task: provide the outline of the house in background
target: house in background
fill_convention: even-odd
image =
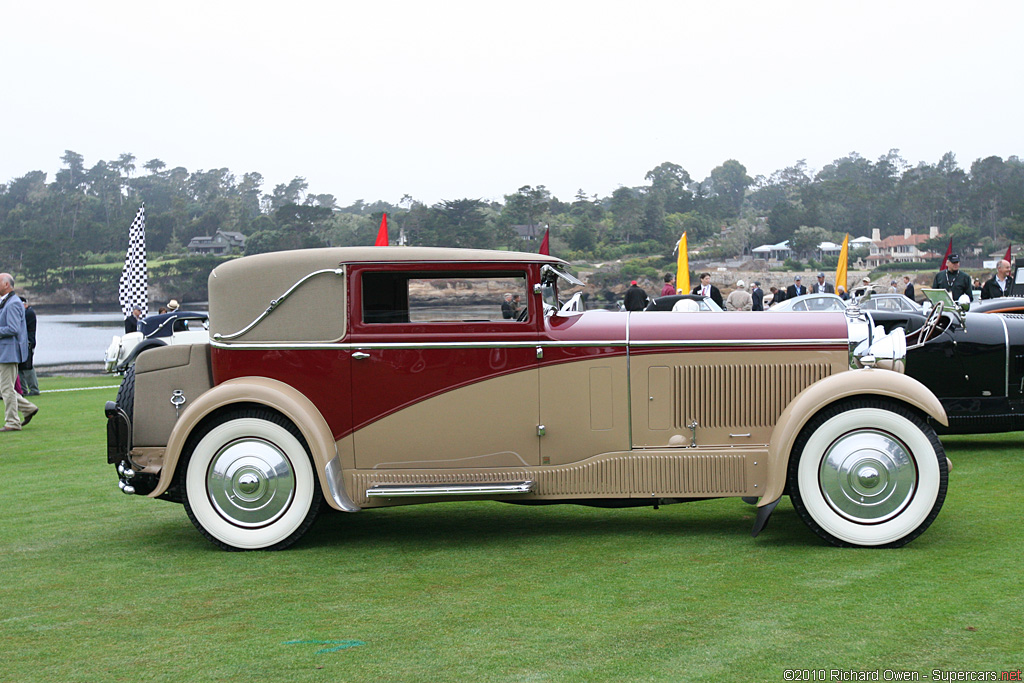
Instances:
[[[868,264],[873,267],[883,263],[920,261],[937,257],[937,254],[920,249],[920,244],[939,236],[939,230],[937,226],[931,226],[928,234],[913,234],[910,228],[905,229],[903,235],[893,235],[881,240],[879,228],[873,229],[870,253],[867,259]]]
[[[792,256],[792,252],[789,246],[789,241],[788,240],[772,245],[762,245],[751,250],[751,255],[755,258],[763,259],[769,262],[779,262],[784,261]]]
[[[531,224],[529,225],[512,225],[511,227],[519,238],[525,241],[539,241],[543,239],[544,234],[548,227],[547,225],[537,224]]]
[[[244,252],[246,236],[239,232],[218,230],[214,236],[198,236],[193,238],[186,247],[190,254],[206,254],[221,255],[230,253],[234,250]]]

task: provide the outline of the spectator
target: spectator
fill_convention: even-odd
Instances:
[[[971,278],[967,274],[960,271],[960,258],[958,254],[953,254],[948,258],[947,269],[938,272],[934,278],[933,287],[937,289],[947,289],[954,301],[958,301],[961,296],[967,296],[968,300],[973,301],[973,295]]]
[[[664,276],[664,284],[660,295],[663,296],[674,295],[677,293],[672,274],[666,273]]]
[[[726,301],[726,308],[730,311],[748,311],[752,310],[752,298],[745,288],[745,282],[742,280],[737,280],[736,287],[730,294]]]
[[[751,289],[752,307],[751,311],[764,311],[764,307],[763,302],[764,294],[760,287],[760,282],[754,280],[752,291]]]
[[[705,272],[700,274],[700,284],[692,289],[692,294],[711,298],[720,307],[724,309],[725,305],[720,292],[718,288],[711,284],[711,278],[710,273]]]
[[[29,357],[27,328],[25,320],[25,309],[20,299],[14,292],[14,278],[8,273],[0,273],[0,394],[3,400],[5,412],[5,423],[0,432],[19,431],[30,422],[40,409],[16,392],[15,385],[18,375],[18,365]],[[19,410],[24,417],[19,419]]]
[[[1010,274],[1010,265],[1008,261],[1004,260],[1000,260],[997,265],[997,269],[995,275],[986,282],[981,290],[981,300],[1003,297],[1007,295],[1011,290],[1014,284],[1013,278]]]
[[[648,297],[644,290],[638,286],[637,281],[633,280],[630,287],[626,291],[624,299],[624,308],[628,311],[642,311],[647,305],[648,301]]]
[[[830,283],[825,282],[825,273],[820,271],[817,275],[817,281],[812,288],[812,293],[835,293],[834,286]]]
[[[29,304],[24,294],[21,298],[25,311],[25,321],[29,347],[28,358],[19,365],[19,377],[23,395],[29,396],[39,395],[38,381],[33,362],[34,358],[34,350],[36,346],[36,337],[37,319],[35,311]]]
[[[807,293],[806,287],[802,286],[801,279],[802,281],[801,275],[794,276],[794,284],[789,286],[786,291],[786,299],[788,299],[803,295]]]
[[[913,284],[909,276],[903,276],[904,288],[904,295],[912,301],[916,301],[915,296],[915,289]]]

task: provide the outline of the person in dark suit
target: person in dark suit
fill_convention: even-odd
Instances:
[[[830,283],[825,282],[825,276],[824,272],[819,272],[817,275],[817,282],[812,286],[811,293],[835,293],[834,286]]]
[[[624,308],[628,311],[642,311],[647,305],[648,301],[648,297],[644,290],[638,286],[637,281],[633,280],[630,287],[626,291],[624,298]]]
[[[23,395],[28,396],[35,396],[40,394],[36,372],[34,368],[33,359],[36,342],[37,317],[33,308],[29,304],[27,298],[23,294],[21,298],[25,311],[25,319],[29,348],[28,358],[19,364],[19,377]]]
[[[916,301],[915,296],[916,292],[913,284],[908,275],[903,276],[903,280],[905,287],[904,291],[904,295],[912,301]]]
[[[510,293],[506,293],[501,305],[502,317],[504,319],[513,319],[515,316],[515,312],[513,308],[513,295]]]
[[[752,303],[752,311],[764,311],[763,300],[764,294],[759,281],[754,281],[751,291]]]
[[[789,286],[786,291],[786,299],[807,294],[807,289],[801,284],[802,278],[798,274],[794,279],[794,284]]]
[[[934,289],[945,289],[950,292],[953,301],[957,301],[961,296],[966,295],[970,301],[973,301],[973,288],[971,279],[967,274],[960,271],[960,258],[958,254],[952,254],[948,260],[947,269],[939,271],[935,277],[933,285]]]
[[[126,334],[138,331],[138,322],[142,316],[141,310],[138,308],[134,308],[129,316],[126,317],[124,323],[125,332]]]
[[[700,274],[700,284],[692,289],[691,294],[709,297],[720,307],[724,309],[725,307],[724,301],[718,288],[711,284],[711,278],[710,273],[705,272]]]
[[[1013,278],[1010,274],[1010,265],[1008,261],[1004,260],[1000,260],[997,265],[997,269],[995,274],[991,279],[987,280],[981,290],[981,300],[990,299],[1005,296],[1011,291],[1014,284]]]

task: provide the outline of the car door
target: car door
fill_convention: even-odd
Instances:
[[[538,376],[536,348],[539,307],[527,294],[525,271],[507,271],[476,265],[459,268],[418,265],[415,271],[362,269],[353,280],[353,319],[351,388],[356,468],[419,470],[466,468],[506,468],[536,466],[539,461],[538,428]],[[519,294],[524,307],[519,320],[505,317],[502,305],[508,293]]]

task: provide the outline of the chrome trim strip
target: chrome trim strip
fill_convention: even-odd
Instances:
[[[1002,324],[1004,335],[1005,360],[1004,387],[1004,397],[1009,398],[1009,389],[1010,347],[1010,342],[1008,329],[1005,318],[1000,315],[999,318]]]
[[[230,334],[216,334],[212,337],[218,340],[228,340],[240,337],[255,327],[261,322],[279,305],[291,295],[296,289],[309,280],[314,277],[321,274],[329,273],[340,276],[344,276],[344,268],[340,268],[322,269],[308,274],[296,282],[283,294],[279,297],[272,300],[266,310],[241,330]]]
[[[342,511],[349,512],[357,512],[361,510],[359,506],[352,502],[345,492],[343,481],[343,472],[339,456],[335,455],[326,465],[324,469],[325,478],[332,498]]]
[[[532,492],[534,484],[532,480],[518,482],[465,484],[427,484],[414,486],[395,484],[383,484],[374,486],[366,490],[366,497],[436,496],[441,495],[483,495],[506,494],[519,494]]]
[[[252,342],[240,343],[225,343],[221,341],[211,340],[211,346],[224,349],[260,350],[314,349],[331,350],[416,349],[508,348],[561,347],[703,347],[707,346],[720,347],[752,346],[773,348],[793,346],[848,346],[848,339],[768,340],[753,339],[743,340],[668,340],[629,342],[627,332],[627,340],[609,341],[559,341],[555,342],[537,341],[451,342],[426,342],[416,343],[394,342],[366,343],[323,343],[319,342],[269,343]]]

